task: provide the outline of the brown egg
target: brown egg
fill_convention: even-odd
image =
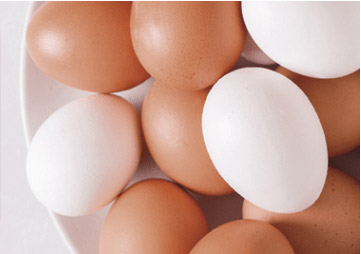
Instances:
[[[329,157],[336,156],[348,152],[360,145],[360,70],[349,75],[340,78],[332,79],[316,79],[303,76],[292,72],[280,66],[277,71],[290,79],[300,87],[308,97],[313,105],[319,117],[325,133],[328,149]]]
[[[193,91],[186,91],[168,87],[156,81],[151,87],[144,101],[141,114],[143,131],[147,145],[152,156],[160,168],[170,177],[177,182],[196,192],[209,195],[222,195],[234,192],[219,174],[213,165],[206,149],[202,133],[201,123],[203,107],[209,90]]]
[[[294,254],[292,247],[285,236],[280,231],[270,224],[264,222],[253,220],[236,220],[222,225],[213,230],[200,240],[189,254],[218,254],[222,253],[233,254]]]
[[[243,217],[247,219],[255,219],[265,221],[274,225],[287,237],[297,254],[317,254],[324,253],[331,254],[342,253],[353,254],[360,253],[360,183],[338,169],[329,168],[328,174],[323,192],[320,197],[313,206],[301,212],[292,214],[281,214],[269,212],[257,207],[251,203],[245,200],[243,207]]]
[[[138,61],[131,42],[129,25],[130,19],[131,2],[47,2],[36,11],[28,25],[26,38],[28,50],[32,59],[41,70],[56,80],[75,88],[89,91],[105,93],[125,90],[137,85],[149,77],[147,73]]]
[[[244,47],[246,36],[246,31],[241,12],[241,2],[184,2],[166,1],[164,2],[134,2],[131,15],[131,34],[134,48],[139,59],[145,68],[156,80],[161,81],[170,86],[193,90],[205,88],[212,85],[222,76],[231,70],[239,58]]]
[[[183,254],[188,253],[197,242],[209,231],[206,219],[201,209],[193,199],[184,191],[172,183],[164,180],[151,179],[140,182],[134,185],[124,192],[115,202],[112,206],[107,215],[100,235],[99,254],[146,254]]]

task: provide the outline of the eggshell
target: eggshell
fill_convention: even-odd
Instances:
[[[327,169],[328,160],[326,143],[322,127],[315,111],[310,102],[302,91],[290,80],[276,72],[262,68],[244,68],[232,72],[226,75],[215,84],[209,93],[203,110],[202,125],[205,143],[211,159],[219,173],[233,189],[245,198],[265,209],[276,212],[288,213],[300,211],[312,205],[319,196],[324,185]]]
[[[208,227],[206,219],[201,209],[193,199],[184,191],[174,184],[164,180],[157,179],[151,179],[140,182],[132,186],[121,195],[112,206],[107,215],[100,235],[99,250],[100,254],[116,254],[120,253],[125,254],[159,254],[163,253],[182,254],[188,253],[192,248],[208,231]]]
[[[266,55],[257,45],[252,38],[248,32],[247,35],[245,45],[242,53],[242,57],[254,63],[261,65],[269,65],[276,64],[273,60]]]
[[[221,253],[234,254],[276,254],[294,254],[292,247],[285,236],[277,229],[273,226],[267,223],[254,220],[236,220],[222,225],[213,230],[200,240],[189,254],[217,254]]]
[[[161,81],[166,85],[179,88],[195,90],[205,88],[214,84],[217,80],[234,66],[240,56],[245,43],[246,31],[242,18],[240,2],[180,2],[167,1],[163,2],[133,2],[131,17],[131,35],[135,51],[139,59],[145,68],[157,81]]]
[[[286,76],[298,85],[309,98],[319,117],[326,136],[329,157],[333,157],[350,151],[360,145],[360,70],[349,75],[335,79],[315,79],[299,75],[288,70],[280,66],[276,71]]]
[[[332,2],[328,1],[320,2],[298,1],[300,2],[278,1],[271,1],[263,2],[253,1],[243,2],[242,7],[244,21],[249,32],[256,43],[267,55],[280,65],[297,73],[307,76],[317,78],[334,78],[344,76],[353,72],[360,68],[360,4],[358,1],[354,2],[342,2],[338,1]]]
[[[47,2],[36,11],[28,25],[26,38],[28,50],[32,59],[41,70],[56,80],[75,88],[89,91],[106,93],[124,90],[135,86],[148,78],[149,76],[137,59],[131,42],[129,25],[130,19],[131,2]]]
[[[98,94],[80,98],[69,103],[59,109],[44,122],[35,135],[30,145],[27,161],[27,174],[30,187],[39,201],[52,211],[63,215],[74,216],[79,216],[91,213],[107,205],[118,195],[128,182],[134,173],[139,162],[141,151],[141,138],[139,117],[131,105],[123,99],[116,96]]]
[[[142,109],[142,125],[146,142],[152,156],[161,169],[169,176],[177,182],[196,192],[209,195],[222,195],[234,192],[219,174],[213,165],[206,149],[202,133],[202,129],[201,125],[203,108],[209,89],[200,91],[184,91],[178,89],[170,88],[156,81],[151,87],[145,99]]]
[[[287,237],[297,254],[312,254],[325,253],[329,254],[344,253],[353,254],[360,253],[360,187],[359,182],[341,171],[337,169],[329,168],[328,174],[325,186],[320,197],[314,205],[307,209],[301,212],[292,214],[281,214],[268,212],[260,208],[245,200],[243,207],[243,217],[249,219],[255,219],[265,221],[274,225]]]

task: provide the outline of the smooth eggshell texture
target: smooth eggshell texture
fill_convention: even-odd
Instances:
[[[211,159],[219,173],[233,189],[245,198],[265,209],[276,212],[288,213],[300,211],[312,205],[320,195],[326,178],[328,159],[325,138],[320,122],[314,109],[304,93],[291,81],[279,73],[263,68],[243,68],[227,74],[214,85],[209,93],[203,110],[202,125],[205,143]]]
[[[133,175],[139,162],[142,147],[139,116],[131,105],[125,100],[117,96],[97,94],[77,99],[63,106],[54,113],[44,122],[35,135],[30,145],[27,161],[27,175],[31,189],[40,202],[52,211],[63,215],[74,216],[79,216],[91,213],[110,203],[123,189]]]
[[[254,63],[261,65],[271,65],[276,64],[273,60],[266,55],[257,45],[249,34],[248,32],[247,35],[245,45],[242,53],[242,57]]]
[[[303,76],[292,72],[280,66],[276,71],[284,75],[290,79],[302,89],[304,93],[308,96],[318,115],[325,133],[328,149],[329,157],[333,157],[350,151],[359,146],[360,142],[360,70],[349,75],[335,79],[316,79]]]
[[[149,76],[137,59],[131,42],[129,25],[130,19],[131,2],[46,2],[33,15],[27,29],[26,40],[29,53],[36,65],[44,72],[56,80],[78,89],[104,93],[120,91],[133,87],[146,80]]]
[[[155,179],[140,182],[134,185],[124,192],[111,207],[107,215],[100,235],[99,250],[99,254],[116,254],[120,253],[125,254],[159,254],[163,253],[182,254],[188,253],[197,242],[209,231],[206,219],[201,209],[193,199],[184,191],[174,184],[165,180]]]
[[[322,253],[333,254],[342,253],[355,254],[360,253],[360,187],[359,182],[341,171],[337,169],[329,168],[328,174],[325,186],[320,197],[313,206],[301,212],[292,214],[281,214],[268,212],[260,208],[245,200],[243,206],[243,217],[247,219],[253,219],[265,221],[274,225],[287,237],[297,254],[317,254]]]
[[[242,3],[243,18],[248,31],[256,43],[263,51],[267,55],[280,65],[297,73],[307,76],[317,78],[334,78],[343,76],[351,73],[360,68],[360,2],[343,2],[339,1],[333,2],[328,1],[320,2],[298,1],[300,2],[278,1],[266,1],[268,2],[249,1]]]
[[[209,89],[200,91],[185,91],[168,87],[156,81],[151,87],[145,99],[142,109],[142,125],[146,142],[152,156],[161,169],[169,176],[177,182],[196,192],[209,195],[222,195],[234,192],[219,174],[213,165],[206,149],[202,133],[202,129],[201,125],[203,108]]]
[[[223,75],[232,69],[240,56],[245,43],[246,31],[242,18],[240,2],[134,2],[132,7],[131,20],[131,34],[134,48],[139,59],[145,68],[156,80],[161,81],[166,85],[193,90],[205,88],[212,85]]]
[[[218,254],[222,253],[233,254],[280,254],[294,254],[292,247],[285,236],[280,231],[270,224],[264,222],[253,220],[236,220],[222,225],[213,230],[200,240],[189,254]]]

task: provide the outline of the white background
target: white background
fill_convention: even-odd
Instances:
[[[25,172],[25,160],[27,151],[21,121],[19,89],[20,55],[20,47],[22,40],[24,29],[25,16],[28,4],[27,2],[0,2],[1,40],[1,159],[1,208],[0,231],[0,253],[9,254],[64,254],[69,253],[59,234],[54,227],[46,209],[37,201],[30,191],[27,182]]]
[[[35,198],[30,191],[26,180],[25,169],[26,148],[21,119],[19,90],[20,50],[24,29],[25,16],[28,3],[24,2],[0,2],[1,60],[1,157],[1,182],[0,189],[1,193],[0,244],[0,253],[13,254],[25,254],[29,253],[40,254],[65,254],[69,252],[52,223],[47,211]],[[348,154],[332,160],[331,164],[348,172],[359,179],[359,149]]]

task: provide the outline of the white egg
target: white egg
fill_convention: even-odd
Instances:
[[[246,42],[244,48],[242,52],[242,57],[254,63],[261,65],[271,65],[276,64],[273,60],[266,55],[257,45],[252,38],[248,33],[246,38]]]
[[[317,2],[302,1],[298,2],[278,1],[263,2],[250,1],[242,3],[242,10],[245,23],[248,31],[258,46],[272,59],[279,64],[292,71],[306,76],[318,78],[334,78],[344,76],[353,72],[360,68],[360,1],[350,2],[331,1]]]
[[[40,202],[53,212],[69,216],[79,216],[91,213],[109,204],[123,189],[133,175],[139,162],[141,151],[141,139],[139,117],[133,107],[125,100],[118,96],[97,94],[80,98],[65,105],[52,114],[42,125],[35,135],[30,145],[27,161],[27,175],[31,189]]]
[[[206,100],[202,117],[202,126],[205,143],[211,159],[220,174],[232,188],[246,199],[258,206],[273,212],[288,213],[300,211],[312,205],[320,195],[326,178],[328,161],[326,142],[322,127],[315,111],[305,94],[291,81],[285,77],[273,71],[262,68],[244,68],[231,72],[223,77],[213,86]]]

